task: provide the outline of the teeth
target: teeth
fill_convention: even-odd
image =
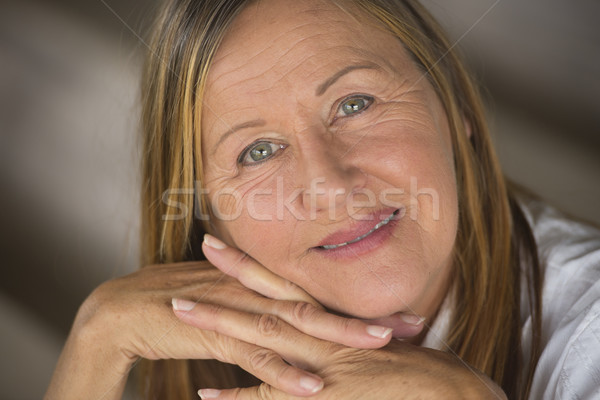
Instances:
[[[327,249],[333,249],[345,246],[359,241],[363,239],[378,229],[387,224],[391,221],[393,217],[399,213],[399,210],[395,210],[389,217],[375,225],[376,226],[366,233],[348,242],[343,243],[335,245],[325,245],[320,248]]]

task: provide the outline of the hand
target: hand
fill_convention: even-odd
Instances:
[[[230,267],[249,268],[257,274],[250,276],[240,273],[240,278],[247,286],[258,288],[270,298],[244,286],[236,279],[224,275],[208,262],[193,262],[149,266],[127,276],[107,282],[95,290],[81,307],[56,369],[46,398],[73,398],[92,397],[96,394],[109,398],[119,398],[129,369],[138,357],[153,359],[215,359],[239,365],[260,379],[287,392],[299,395],[307,395],[306,382],[321,384],[320,378],[284,362],[275,352],[238,339],[199,329],[181,323],[172,312],[171,303],[173,298],[200,301],[229,309],[252,313],[269,313],[306,328],[307,333],[330,339],[341,337],[346,345],[363,348],[376,348],[384,345],[391,339],[385,327],[372,327],[360,321],[344,318],[327,313],[301,289],[274,275],[237,250],[229,247],[221,261],[229,260]],[[185,307],[185,302],[174,301],[174,305]],[[177,310],[178,317],[186,313]],[[259,362],[268,359],[270,363]]]
[[[372,338],[362,342],[358,336],[350,335],[338,336],[346,327],[338,327],[329,325],[333,322],[351,326],[356,324],[354,319],[317,320],[325,314],[315,312],[315,308],[322,310],[322,306],[307,293],[296,285],[276,275],[248,256],[222,242],[210,235],[205,235],[203,246],[203,251],[210,262],[224,273],[236,279],[246,287],[269,298],[288,301],[287,303],[272,303],[276,308],[272,313],[279,316],[298,329],[313,336],[357,348],[371,348],[383,346],[372,346]],[[412,314],[403,314],[399,313],[389,317],[362,321],[371,326],[367,327],[377,338],[389,329],[382,330],[380,325],[387,327],[393,326],[393,337],[397,339],[407,339],[415,336],[422,332],[424,319]],[[292,306],[298,308],[293,310],[286,309],[282,311],[279,307],[288,308]],[[289,301],[300,302],[292,305]],[[364,327],[359,325],[359,331]]]
[[[340,317],[326,312],[317,302],[302,289],[290,282],[274,274],[250,257],[236,249],[228,246],[210,235],[206,235],[203,244],[203,252],[211,262],[225,273],[233,277],[248,288],[272,300],[261,304],[256,308],[252,302],[244,302],[243,308],[247,312],[255,314],[265,314],[275,316],[293,326],[304,333],[318,338],[357,348],[376,348],[384,346],[391,339],[391,329],[383,326],[378,326],[354,319]],[[227,349],[218,359],[225,362],[237,364],[262,380],[268,382],[275,382],[275,387],[292,394],[301,395],[311,394],[316,388],[322,388],[322,381],[314,375],[299,376],[297,372],[290,376],[289,371],[292,367],[282,359],[278,353],[258,346],[254,351],[242,353],[242,364],[236,349]],[[400,337],[409,337],[419,334],[423,327],[422,320],[411,315],[405,315],[407,322],[395,323],[395,333]],[[197,303],[174,298],[174,312],[184,322],[193,325],[194,312],[190,312]],[[227,308],[224,302],[210,304],[218,309]],[[255,371],[263,372],[258,376]]]
[[[323,378],[325,386],[316,388],[314,399],[436,399],[440,398],[459,399],[506,399],[505,395],[499,387],[485,375],[469,366],[461,360],[447,353],[415,346],[395,340],[382,349],[357,349],[313,337],[298,330],[274,315],[248,313],[198,302],[187,314],[184,320],[204,330],[210,330],[251,343],[260,347],[271,349],[290,363],[313,372]],[[226,390],[204,389],[198,392],[203,399],[216,398],[223,400],[269,400],[298,398],[264,383],[258,387]]]

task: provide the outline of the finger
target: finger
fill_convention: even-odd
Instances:
[[[226,245],[211,235],[205,235],[203,248],[210,262],[224,272],[240,280],[243,285],[268,297],[281,300],[296,300],[283,302],[272,302],[267,312],[277,315],[287,322],[303,332],[318,338],[358,348],[378,348],[387,344],[391,338],[392,329],[384,324],[368,324],[355,319],[338,316],[324,311],[320,305],[300,288],[286,280],[276,275],[248,256],[233,248]],[[405,332],[417,334],[416,329],[404,329],[402,337],[410,337],[410,333],[404,336]],[[246,311],[264,314],[264,310],[252,310],[245,306]]]
[[[288,396],[274,388],[273,388],[263,383],[262,385],[248,388],[239,388],[222,390],[210,389],[202,389],[197,392],[200,398],[204,400],[212,399],[227,400],[271,400],[282,399],[291,400],[296,399],[299,397],[292,396]]]
[[[367,324],[378,325],[392,328],[392,336],[397,339],[403,339],[413,337],[421,333],[425,325],[425,319],[416,315],[408,313],[397,313],[386,317],[375,319],[365,320],[361,320]]]
[[[298,286],[291,282],[273,273],[249,256],[239,250],[227,245],[212,235],[205,234],[202,248],[207,259],[216,267],[224,273],[237,279],[245,286],[267,297],[280,300],[293,300],[307,302],[319,307],[319,303]]]
[[[219,342],[218,346],[213,346],[213,357],[220,361],[238,365],[264,382],[287,393],[300,396],[307,396],[314,393],[323,387],[323,381],[318,376],[286,363],[275,351],[229,337],[216,334],[214,342]],[[190,306],[183,301],[174,301],[174,313],[185,322],[189,311],[184,310]]]
[[[323,356],[325,351],[340,347],[338,344],[324,341],[301,332],[278,317],[270,314],[255,314],[227,308],[218,305],[198,303],[184,313],[176,312],[177,316],[186,323],[204,330],[214,331],[223,335],[250,343],[263,348],[267,348],[274,351],[284,359],[292,364],[305,369],[319,369],[325,367]],[[174,300],[174,304],[179,304],[182,300]]]
[[[297,329],[309,335],[325,340],[342,344],[351,347],[369,349],[385,346],[391,339],[393,329],[384,325],[369,324],[357,319],[338,316],[316,307],[309,303],[284,301],[272,302],[270,313],[276,315]]]

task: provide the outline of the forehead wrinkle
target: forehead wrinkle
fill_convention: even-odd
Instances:
[[[240,83],[249,82],[259,79],[267,72],[275,68],[272,64],[268,69],[257,73],[253,76],[240,81],[236,81],[228,83],[222,88],[219,89],[215,88],[220,81],[224,80],[227,75],[233,74],[244,68],[244,66],[240,66],[231,71],[225,71],[220,75],[212,79],[207,91],[210,90],[215,90],[220,94],[226,94],[226,92],[231,90],[239,92],[239,87]],[[228,114],[254,108],[253,106],[241,107],[237,103],[234,108],[218,115],[217,112],[211,112],[217,120],[211,124],[211,130],[216,123]],[[222,121],[226,125],[232,125]],[[210,99],[207,104],[211,105]],[[226,101],[230,104],[232,102]],[[212,110],[214,108],[208,107]]]
[[[230,73],[234,73],[239,71],[250,63],[249,62],[254,61],[266,52],[279,45],[281,38],[293,34],[298,31],[304,31],[314,26],[323,27],[322,14],[319,14],[320,20],[316,22],[314,21],[307,21],[290,29],[281,32],[272,40],[268,40],[270,44],[254,54],[242,65],[239,66],[232,71],[227,71],[216,77],[216,79],[222,78]],[[301,13],[308,14],[314,19],[315,14],[315,10],[320,12],[327,11],[327,14],[332,14],[331,23],[340,25],[344,28],[343,31],[348,31],[347,26],[348,21],[339,15],[339,11],[343,11],[343,16],[352,18],[352,23],[356,23],[354,16],[342,7],[337,4],[335,8],[327,7],[314,7],[310,9],[301,11]],[[287,50],[277,58],[283,59],[305,42],[308,41],[316,41],[318,44],[320,37],[324,37],[326,43],[326,37],[335,33],[330,30],[329,32],[316,34],[312,34],[308,37],[301,35],[293,45],[289,46],[282,46]],[[258,23],[260,18],[251,18],[248,16],[239,22],[238,29],[234,29],[230,34],[230,41],[233,35],[241,35],[248,29],[256,30],[262,28]],[[364,42],[364,35],[360,32],[357,37],[356,32],[352,31],[354,35],[348,36],[354,39],[353,43]],[[237,51],[235,49],[230,51],[215,61],[215,64],[219,63]],[[254,7],[255,17],[260,15],[258,14],[260,3]],[[273,69],[275,65],[271,65],[268,69],[262,72],[263,74]],[[251,79],[259,77],[262,73],[258,73]],[[353,48],[352,50],[356,51],[359,49]],[[294,69],[286,74],[284,76],[295,70]],[[352,48],[351,45],[346,47]],[[302,64],[297,65],[299,68]]]
[[[361,32],[360,37],[356,37],[357,33],[354,30],[348,29],[343,20],[334,20],[327,24],[327,32],[314,32],[324,25],[323,21],[315,22],[307,22],[292,29],[281,35],[278,39],[283,35],[294,32],[308,27],[311,32],[308,36],[302,34],[298,37],[293,45],[287,47],[287,51],[280,56],[281,59],[286,56],[299,46],[308,41],[313,41],[321,47],[325,46],[327,48],[321,48],[321,51],[330,50],[331,46],[326,39],[336,34],[331,27],[332,24],[340,24],[344,27],[343,31],[350,31],[355,37],[353,37],[355,43],[360,41],[363,42],[364,38]],[[335,48],[344,46],[338,44]],[[323,38],[323,40],[319,42],[318,38]],[[313,25],[316,29],[310,29]],[[310,45],[309,47],[314,47],[314,45]],[[334,40],[334,44],[338,42]],[[349,36],[345,36],[346,39]],[[349,45],[345,45],[350,47]]]
[[[256,79],[269,72],[278,68],[278,64],[284,63],[291,64],[293,68],[284,73],[282,73],[280,78],[283,78],[287,76],[303,66],[307,61],[319,56],[315,51],[308,52],[310,55],[300,63],[295,62],[293,63],[284,61],[292,52],[299,51],[297,48],[307,41],[319,40],[320,37],[328,35],[324,33],[316,33],[309,36],[302,36],[295,40],[295,44],[284,46],[285,50],[282,54],[277,55],[277,59],[271,63],[271,65],[267,69],[251,78],[249,79]],[[253,61],[256,61],[256,58],[261,56],[264,52],[274,47],[278,46],[277,39],[275,39],[269,47],[264,48],[249,59],[248,63],[236,69],[236,71]],[[298,27],[294,29],[300,29],[303,27]],[[293,32],[291,31],[287,31],[286,33]],[[306,26],[311,25],[307,23]]]
[[[253,55],[242,64],[237,66],[232,70],[226,70],[213,78],[211,86],[216,82],[232,74],[243,72],[248,65],[266,52],[277,46],[277,38],[268,45]],[[297,46],[307,40],[318,37],[326,34],[315,34],[308,37],[300,37],[296,43],[291,46],[285,46],[286,49],[284,53],[278,56],[278,61],[283,59],[296,49]],[[277,69],[277,62],[273,62],[271,63],[262,63],[260,65],[267,64],[268,68],[256,73],[255,75],[244,79],[242,82],[250,81],[261,78],[264,74]],[[224,91],[229,89],[233,86],[237,85],[241,82],[234,82],[222,89]],[[225,61],[225,56],[214,62],[214,66]],[[232,49],[226,56],[233,56],[237,51]],[[278,37],[280,37],[290,32],[291,31],[285,31]],[[292,71],[303,65],[298,63]],[[283,73],[282,77],[288,75]],[[299,29],[302,27],[298,27],[294,29]],[[308,22],[305,26],[310,25]]]
[[[308,21],[292,28],[277,32],[269,32],[276,35],[274,36],[269,36],[268,45],[255,54],[245,60],[246,64],[254,59],[266,50],[278,45],[282,38],[304,28],[314,25],[319,26],[318,23]],[[232,41],[232,37],[238,36],[244,34],[245,29],[240,27],[230,30],[226,37],[227,39],[222,43],[218,52],[221,52],[223,48],[228,46],[228,42]],[[226,58],[239,51],[239,48],[233,48],[226,53],[219,56],[218,53],[213,62],[213,66],[221,63]],[[261,43],[264,38],[257,37],[257,34],[246,35],[243,36],[246,38],[250,37],[251,41]],[[257,18],[253,18],[249,21],[254,27],[253,31],[256,32],[260,27],[257,28]],[[304,35],[300,34],[299,40],[306,39]],[[247,23],[240,26],[245,27],[250,24]]]
[[[319,14],[320,21],[307,21],[292,28],[278,33],[277,36],[269,38],[269,45],[250,57],[244,62],[247,64],[255,59],[267,50],[278,45],[282,38],[293,34],[297,31],[301,31],[296,43],[291,46],[287,45],[283,47],[287,49],[279,58],[285,57],[299,45],[305,41],[323,36],[327,36],[333,34],[331,31],[324,33],[313,34],[312,32],[319,29],[312,29],[313,26],[317,28],[323,27],[322,14]],[[347,21],[337,18],[331,18],[331,21],[327,23],[328,28],[330,24],[338,24],[342,26],[344,31],[351,31],[356,36],[357,31],[347,29]],[[233,49],[214,60],[213,65],[219,64],[223,59],[237,52]],[[232,36],[244,34],[244,28],[234,29],[229,34],[229,40]],[[254,31],[258,30],[256,18],[251,18],[249,22],[254,26]],[[314,13],[309,10],[304,10],[302,13],[310,14],[314,19]],[[327,10],[337,17],[337,9]],[[303,33],[308,28],[311,33],[308,37]],[[226,47],[228,43],[224,43],[221,47]],[[260,42],[260,38],[255,39]],[[246,26],[246,23],[240,26]],[[316,11],[322,12],[321,9]]]
[[[375,58],[379,58],[384,64],[388,64],[387,61],[370,52],[350,46],[342,45],[333,47],[327,50],[348,50],[348,63],[358,63]],[[269,64],[268,68],[254,74],[254,76],[246,78],[242,81],[231,82],[219,91],[221,93],[233,90],[239,92],[239,85],[245,83],[250,85],[252,81],[261,80],[266,73],[276,70],[278,66],[274,64]],[[302,63],[294,64],[293,68],[280,75],[279,80],[283,79],[296,72],[297,70],[305,67],[308,62],[323,56],[320,54],[310,54]],[[221,80],[227,75],[234,74],[243,70],[244,66],[239,66],[233,70],[222,73],[219,77],[214,80],[213,85],[216,80]],[[270,86],[257,90],[251,92],[251,94],[256,95],[272,90],[278,82],[273,82]],[[318,74],[320,69],[327,67],[326,66],[334,61],[321,65],[319,69],[310,69],[307,77],[311,77],[315,74]],[[280,57],[282,58],[295,49],[288,49],[285,54]],[[234,111],[229,111],[220,115],[222,117]],[[309,39],[303,37],[297,44]],[[369,60],[370,64],[380,65],[380,64]],[[240,111],[240,108],[236,108],[235,112]],[[248,110],[253,107],[247,107]],[[364,60],[358,59],[363,58]]]
[[[254,81],[262,79],[264,75],[272,71],[275,71],[276,65],[272,64],[265,69],[257,72],[251,76],[245,77],[241,80],[236,80],[226,84],[220,91],[222,93],[232,90],[239,93],[241,83],[251,87]],[[223,74],[221,80],[228,75],[235,74],[240,71],[243,73],[244,66],[240,66],[233,70]]]
[[[383,58],[372,52],[347,45],[339,45],[327,49],[328,51],[337,50],[347,50],[348,61],[346,62],[351,64],[368,62],[370,64],[381,67],[389,72],[397,73],[396,68],[385,58]],[[301,64],[295,64],[292,69],[282,74],[281,78],[287,77],[289,75],[306,66],[307,63],[316,58],[322,57],[322,54],[310,54]],[[275,68],[274,64],[265,71],[243,81],[249,81],[262,78],[263,74]],[[337,60],[335,61],[329,61],[318,67],[321,68],[326,68],[329,64],[334,63],[341,64]],[[309,77],[320,72],[318,69],[310,69],[308,77]],[[258,94],[270,89],[273,87],[269,87],[256,92],[254,93]],[[232,83],[226,90],[236,85],[236,83]],[[290,52],[294,49],[289,49],[286,53]],[[303,40],[307,40],[309,38],[303,38]],[[382,63],[387,68],[383,68]]]
[[[305,41],[322,35],[321,33],[307,38],[301,38],[293,45],[286,49],[284,53],[278,56],[278,60],[275,62],[261,74],[255,76],[250,80],[259,79],[265,74],[271,71],[279,75],[276,81],[273,81],[270,86],[255,92],[255,94],[260,94],[272,89],[277,83],[287,78],[298,70],[302,68],[311,60],[320,56],[317,54],[311,53],[299,63],[293,63],[285,61],[285,59],[289,54],[293,52]],[[279,66],[282,62],[286,66]],[[291,63],[291,69],[288,67]],[[286,71],[279,71],[284,70]]]
[[[320,57],[316,53],[307,57],[304,62],[299,64],[295,64],[291,69],[281,74],[279,81],[287,78],[291,75],[295,73],[306,66],[306,64],[315,58]],[[273,89],[273,86],[277,83],[275,82],[271,86],[255,92],[255,94],[262,94],[269,91]],[[313,69],[311,68],[308,74],[305,78],[309,78],[314,75],[319,73],[319,69]],[[301,82],[304,88],[304,82]]]
[[[302,36],[295,40],[295,43],[290,46],[286,46],[286,50],[282,54],[278,56],[278,60],[281,60],[287,57],[290,53],[294,52],[297,48],[307,41],[311,41],[315,39],[317,39],[322,36],[327,36],[327,34],[325,33],[314,33],[309,36]]]
[[[243,72],[245,68],[249,65],[252,60],[260,56],[263,52],[267,51],[274,45],[272,44],[262,49],[249,59],[246,59],[243,63],[236,66],[232,69],[226,69],[218,74],[212,78],[210,86],[232,74],[235,74],[239,72]],[[244,81],[249,80],[255,79],[259,77],[266,72],[274,68],[274,65],[269,65],[269,67],[265,70],[256,74],[248,79],[244,79]],[[230,56],[236,53],[235,49],[229,54]],[[218,63],[222,63],[225,59],[221,59]],[[217,62],[212,65],[217,66]],[[234,85],[240,82],[235,83],[231,83]],[[228,89],[227,85],[224,89]],[[219,71],[215,68],[214,70]]]

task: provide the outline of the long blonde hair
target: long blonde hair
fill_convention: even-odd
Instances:
[[[433,85],[446,111],[452,135],[459,197],[459,226],[455,249],[455,286],[458,293],[455,316],[447,342],[451,350],[468,363],[484,372],[500,385],[510,398],[526,398],[538,358],[541,323],[540,276],[533,236],[505,181],[491,143],[481,99],[476,87],[439,25],[416,0],[338,0],[337,4],[358,17],[371,19],[398,38]],[[194,210],[207,206],[194,196],[194,190],[202,175],[200,132],[203,95],[207,74],[216,51],[231,22],[251,0],[173,0],[168,2],[158,18],[143,81],[143,124],[142,265],[202,259],[198,246],[205,228],[191,211],[174,218],[169,204],[178,204],[178,209]],[[251,383],[251,379],[238,368],[213,361],[165,360],[144,363],[143,388],[147,398],[176,399],[196,398],[195,391],[201,387],[236,387]],[[525,366],[521,358],[521,332],[520,309],[522,291],[527,291],[533,322],[533,344]],[[527,263],[527,287],[521,288],[521,267]],[[466,121],[472,134],[466,135]],[[163,197],[169,192],[169,202]]]

